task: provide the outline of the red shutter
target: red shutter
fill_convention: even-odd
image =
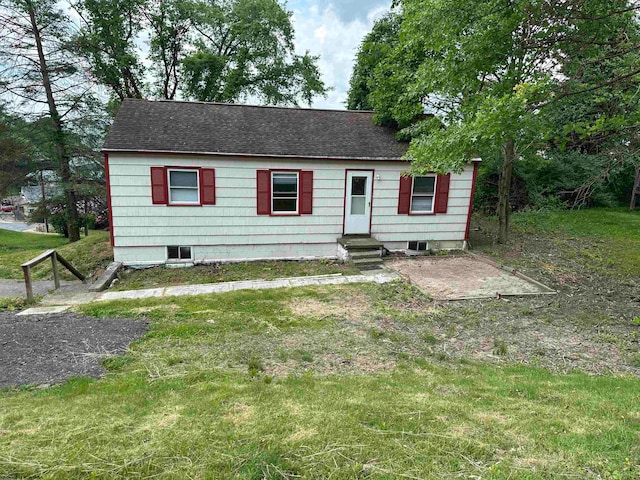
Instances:
[[[271,212],[271,174],[269,170],[257,170],[257,215],[269,215]]]
[[[401,176],[400,179],[399,195],[398,206],[398,214],[409,214],[410,210],[412,189],[412,176]]]
[[[167,178],[166,169],[163,167],[151,167],[151,179],[152,201],[153,204],[168,204],[168,199]]]
[[[215,169],[203,168],[200,171],[200,197],[202,205],[215,205],[216,200],[215,183]]]
[[[434,213],[447,213],[450,181],[450,174],[444,175],[439,174],[437,177],[436,191],[435,206]]]
[[[312,214],[313,204],[313,171],[300,171],[300,187],[299,191],[300,203],[300,214]]]

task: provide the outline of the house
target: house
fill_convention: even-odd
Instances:
[[[27,186],[21,187],[20,195],[17,203],[17,207],[25,218],[27,218],[36,210],[43,200],[43,192],[46,199],[51,199],[62,194],[62,190],[58,185],[47,183],[43,185]]]
[[[459,249],[466,246],[477,163],[473,162],[459,174],[403,177],[410,164],[402,159],[408,144],[396,141],[394,130],[373,125],[373,112],[340,111],[175,101],[126,100],[122,104],[104,144],[111,232],[115,260],[128,265],[141,265],[273,259],[345,258],[346,253],[339,240],[350,235],[370,237],[389,251],[421,250],[426,248]]]

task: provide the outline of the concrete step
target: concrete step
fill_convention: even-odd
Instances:
[[[364,237],[344,236],[338,239],[338,243],[342,246],[349,251],[356,250],[364,250],[379,249],[383,247],[382,243],[371,237]]]
[[[351,259],[372,258],[378,258],[378,260],[381,256],[381,253],[379,249],[376,250],[359,250],[351,251],[350,250],[349,255]]]
[[[378,265],[382,265],[383,263],[382,259],[379,257],[375,258],[371,257],[369,258],[359,258],[351,259],[351,262],[354,266],[358,267],[365,266]]]

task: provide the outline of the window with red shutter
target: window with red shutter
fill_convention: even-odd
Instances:
[[[429,174],[431,175],[419,176],[415,177],[407,176],[400,178],[400,183],[398,207],[398,214],[434,214],[447,212],[450,180],[450,174],[442,175]]]

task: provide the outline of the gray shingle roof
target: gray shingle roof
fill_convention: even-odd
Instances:
[[[407,144],[396,141],[393,129],[373,125],[373,112],[365,112],[253,106],[244,105],[173,101],[153,101],[128,99],[123,102],[104,143],[103,151],[138,151],[281,156],[307,158],[386,159],[400,159],[407,150]]]

